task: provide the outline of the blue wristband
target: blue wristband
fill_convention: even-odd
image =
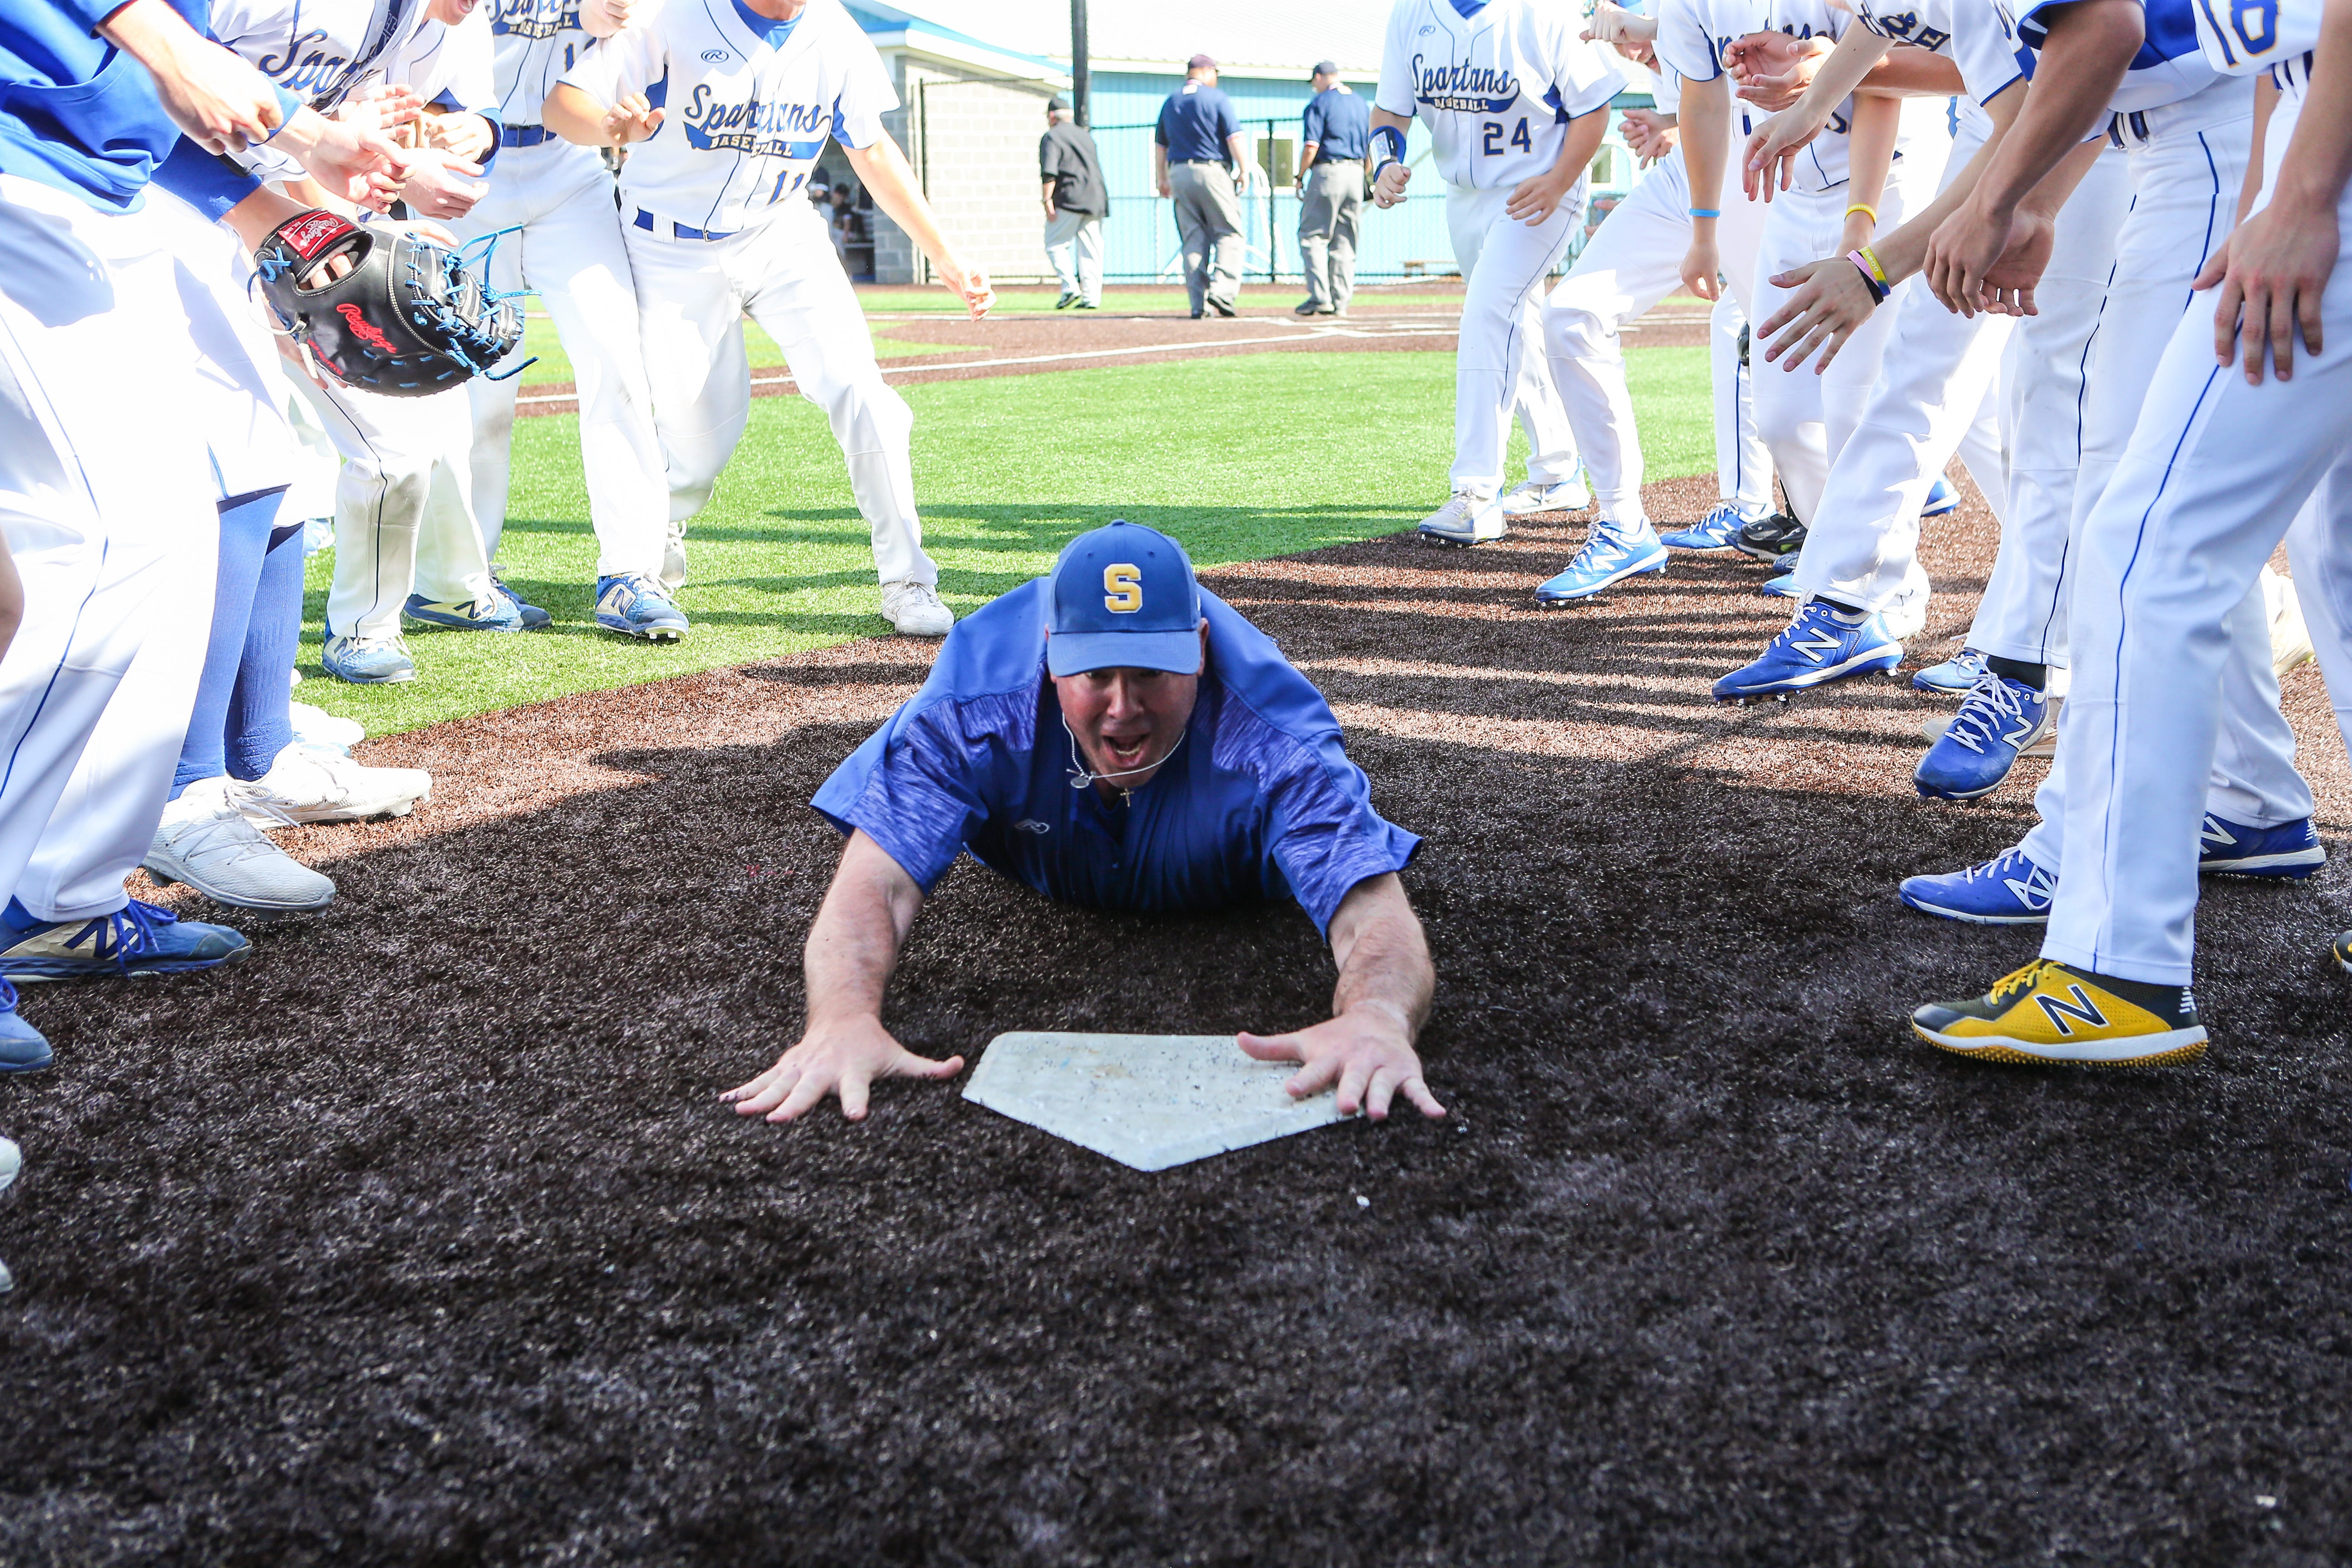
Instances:
[[[1722,215],[1719,209],[1704,209],[1693,207],[1688,210],[1688,216],[1694,218],[1719,219]]]
[[[1406,138],[1403,132],[1393,126],[1381,126],[1372,131],[1370,139],[1371,144],[1373,171],[1375,175],[1391,162],[1403,162],[1406,152]]]

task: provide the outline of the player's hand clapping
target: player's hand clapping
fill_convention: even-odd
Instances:
[[[2266,357],[2281,383],[2291,379],[2296,337],[2314,356],[2322,352],[2322,308],[2325,291],[2339,258],[2341,237],[2335,201],[2297,200],[2284,179],[2270,204],[2240,224],[2205,265],[2192,286],[2199,290],[2215,289],[2215,348],[2219,363],[2226,367],[2242,353],[2243,373],[2250,385],[2263,383]]]
[[[1725,48],[1725,64],[1732,76],[1737,98],[1776,113],[1791,107],[1801,98],[1832,46],[1824,38],[1800,39],[1774,30],[1750,34],[1734,41]]]
[[[482,116],[468,112],[433,113],[424,118],[427,145],[467,164],[479,164],[496,147],[496,138],[488,121]]]
[[[1796,153],[1817,138],[1824,123],[1796,106],[1775,113],[1755,131],[1748,142],[1742,163],[1743,184],[1748,198],[1771,202],[1776,192],[1790,189]]]
[[[215,154],[241,151],[268,140],[286,118],[274,87],[255,68],[226,48],[201,36],[164,0],[133,0],[108,16],[98,30],[108,41],[137,59],[152,76],[158,99],[175,125],[200,146]]]
[[[1678,126],[1671,117],[1655,110],[1636,108],[1622,110],[1620,117],[1621,132],[1642,167],[1653,165],[1670,154],[1678,138]]]
[[[1921,270],[1935,296],[1949,310],[1969,318],[1984,309],[1983,295],[1994,265],[2007,250],[2018,219],[2016,210],[1991,209],[1973,196],[1936,228],[1928,242]]]
[[[415,215],[431,219],[463,217],[488,191],[488,184],[481,183],[482,168],[476,164],[454,160],[447,154],[430,149],[404,153],[399,162],[403,177],[402,198]]]
[[[398,197],[402,175],[397,166],[403,151],[388,135],[370,123],[336,121],[306,107],[295,112],[273,143],[293,156],[330,194],[377,212],[384,211]]]
[[[605,113],[603,124],[607,144],[618,148],[650,138],[664,121],[665,110],[651,105],[645,92],[625,94]]]

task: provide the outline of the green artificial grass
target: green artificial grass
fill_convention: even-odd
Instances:
[[[1444,352],[1244,354],[1192,362],[912,384],[901,389],[915,411],[914,465],[928,550],[941,566],[941,596],[961,614],[1044,572],[1070,535],[1120,516],[1170,531],[1203,567],[1349,542],[1406,528],[1444,500],[1452,444],[1453,355]],[[562,415],[517,422],[512,500],[499,555],[506,579],[557,623],[540,633],[504,636],[409,627],[418,678],[401,686],[353,687],[324,677],[317,663],[331,557],[310,560],[300,698],[385,733],[537,700],[766,658],[884,632],[866,526],[855,510],[841,457],[818,410],[799,398],[754,398],[745,437],[711,506],[688,527],[689,581],[677,600],[695,627],[685,643],[656,647],[600,631],[592,619],[595,548],[579,468],[577,417]],[[1714,468],[1706,350],[1655,347],[1627,353],[1651,479],[1709,472]],[[1524,461],[1524,437],[1514,433],[1512,464]]]
[[[524,347],[537,360],[520,374],[520,384],[525,386],[572,383],[575,375],[551,319],[537,313],[526,319]],[[978,352],[980,345],[900,341],[893,336],[891,324],[883,321],[871,327],[877,358]],[[786,363],[782,351],[756,323],[747,321],[742,324],[747,358],[754,370],[781,366]]]

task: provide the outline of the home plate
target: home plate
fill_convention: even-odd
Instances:
[[[1139,1170],[1155,1171],[1343,1121],[1330,1090],[1297,1101],[1283,1088],[1298,1065],[1258,1062],[1243,1054],[1234,1037],[1015,1032],[991,1040],[965,1090],[965,1099]]]

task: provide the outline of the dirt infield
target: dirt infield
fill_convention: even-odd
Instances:
[[[1100,312],[1003,313],[977,321],[937,312],[877,315],[901,342],[935,342],[954,352],[892,357],[882,362],[883,375],[893,383],[962,379],[1265,352],[1422,349],[1453,352],[1459,309],[1425,301],[1367,304],[1343,318],[1299,318],[1287,307],[1245,305],[1240,316],[1193,321],[1180,312],[1125,313],[1112,299]],[[1653,311],[1625,331],[1628,346],[1697,346],[1706,342],[1706,310],[1693,300],[1676,299]],[[528,416],[577,412],[570,382],[530,384],[519,399],[519,412]],[[789,395],[797,390],[786,370],[754,371],[754,395]]]
[[[1559,523],[1465,556],[1383,540],[1213,574],[1332,696],[1384,813],[1428,840],[1408,877],[1442,972],[1425,1055],[1450,1121],[1341,1126],[1145,1177],[962,1102],[953,1086],[888,1087],[866,1124],[742,1125],[712,1099],[788,1044],[800,1016],[798,951],[835,847],[804,803],[822,777],[921,677],[926,647],[891,640],[477,719],[371,745],[370,759],[432,766],[437,795],[413,820],[298,836],[343,895],[318,919],[254,928],[255,958],[215,977],[35,994],[60,1064],[0,1104],[28,1160],[0,1237],[23,1282],[0,1309],[0,1562],[256,1563],[2335,1563],[2352,1556],[2345,987],[2317,967],[2327,934],[2352,921],[2339,870],[2304,887],[2214,886],[2200,995],[2217,1048],[2193,1069],[2110,1076],[1990,1068],[1939,1057],[1900,1026],[1910,1004],[1970,990],[2032,952],[2033,935],[1945,925],[1895,903],[1897,877],[1987,856],[2021,829],[2023,785],[1968,809],[1927,806],[1907,786],[1926,700],[1889,682],[1748,712],[1715,709],[1704,687],[1783,617],[1749,565],[1710,558],[1569,613],[1528,607],[1581,532]],[[1295,910],[1154,921],[1055,908],[966,863],[918,924],[887,1016],[912,1047],[971,1053],[1003,1029],[1271,1029],[1320,1016],[1329,963]],[[1990,521],[1973,505],[1934,540],[1938,637],[1963,622],[1990,553]],[[2314,670],[2287,682],[2337,855],[2352,791]],[[1696,481],[1653,497],[1670,518],[1708,499]]]

